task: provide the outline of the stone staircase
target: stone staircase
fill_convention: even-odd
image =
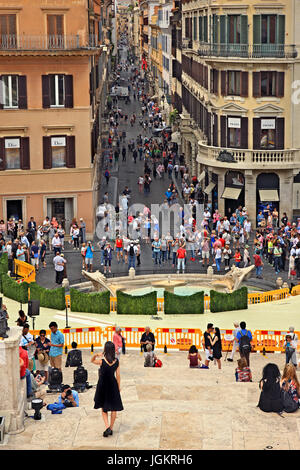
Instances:
[[[61,415],[52,415],[46,409],[42,409],[43,421],[35,422],[28,417],[25,422],[25,431],[21,434],[8,437],[5,449],[123,449],[261,449],[300,449],[300,413],[278,415],[263,413],[257,407],[260,392],[258,386],[264,365],[270,362],[276,362],[282,372],[285,360],[284,355],[278,354],[270,354],[265,357],[260,354],[252,354],[250,360],[253,377],[253,383],[236,383],[234,373],[236,363],[225,362],[223,356],[221,371],[212,363],[209,370],[188,369],[187,352],[156,353],[163,363],[163,368],[143,368],[143,355],[137,351],[129,350],[127,355],[121,357],[120,365],[121,377],[121,394],[124,410],[117,415],[113,437],[102,438],[104,426],[101,416],[101,411],[92,409],[95,387],[80,395],[80,408],[65,409]],[[97,367],[90,363],[90,352],[83,351],[84,363],[89,373],[89,382],[96,385],[98,374]],[[63,369],[64,383],[73,384],[73,368]],[[47,394],[46,399],[48,403],[54,402],[56,395]]]

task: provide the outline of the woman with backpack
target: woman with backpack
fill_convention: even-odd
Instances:
[[[281,390],[280,383],[280,373],[279,369],[277,365],[272,363],[268,363],[264,368],[262,378],[259,384],[261,391],[259,402],[257,406],[264,412],[273,412],[280,413],[284,410]]]

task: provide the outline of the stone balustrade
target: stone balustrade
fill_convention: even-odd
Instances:
[[[283,166],[285,169],[289,167],[292,168],[300,167],[300,150],[296,149],[278,150],[262,150],[240,149],[227,149],[233,156],[234,162],[230,163],[217,160],[220,153],[225,148],[209,146],[204,142],[200,141],[198,144],[198,152],[197,161],[200,163],[222,167],[226,167],[244,169],[256,169],[265,168],[265,167],[274,169]]]

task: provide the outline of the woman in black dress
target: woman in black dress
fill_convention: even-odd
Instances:
[[[100,365],[99,374],[99,379],[98,381],[94,399],[95,404],[93,408],[97,409],[102,408],[102,415],[106,428],[102,436],[107,437],[113,434],[113,427],[116,417],[116,412],[124,410],[120,394],[120,372],[119,361],[115,357],[115,347],[112,341],[107,341],[104,346],[104,353],[96,354],[92,357],[91,362],[97,365]],[[111,415],[110,426],[108,423],[108,412],[111,411]]]
[[[221,360],[220,360],[222,356],[222,344],[220,331],[218,327],[215,327],[214,330],[215,336],[212,338],[213,339],[209,338],[212,346],[213,352],[213,357],[215,361],[216,359],[218,366],[218,368],[221,369]]]

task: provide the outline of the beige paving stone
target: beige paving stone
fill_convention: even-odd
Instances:
[[[199,413],[195,413],[191,412],[189,413],[178,411],[176,412],[164,412],[162,415],[162,420],[160,444],[160,449],[202,449],[202,437],[203,433],[202,420],[202,415]]]
[[[279,432],[275,432],[263,433],[259,428],[254,432],[250,432],[244,433],[245,445],[245,450],[263,450],[269,447],[273,448],[269,450],[290,450],[289,438],[288,433],[284,434]]]
[[[80,420],[73,443],[74,448],[82,447],[91,448],[91,449],[101,447],[111,448],[115,448],[117,441],[120,427],[121,423],[121,419],[119,415],[115,422],[113,430],[113,435],[108,438],[103,437],[103,432],[105,428],[102,418],[101,410],[97,410],[98,412],[98,416],[90,416],[84,419]]]
[[[117,447],[122,448],[124,447],[138,449],[158,449],[159,445],[161,424],[161,415],[148,411],[145,406],[143,413],[124,413],[121,418],[121,422],[118,435],[117,436]]]
[[[232,431],[232,450],[244,450],[245,448],[244,432]]]

